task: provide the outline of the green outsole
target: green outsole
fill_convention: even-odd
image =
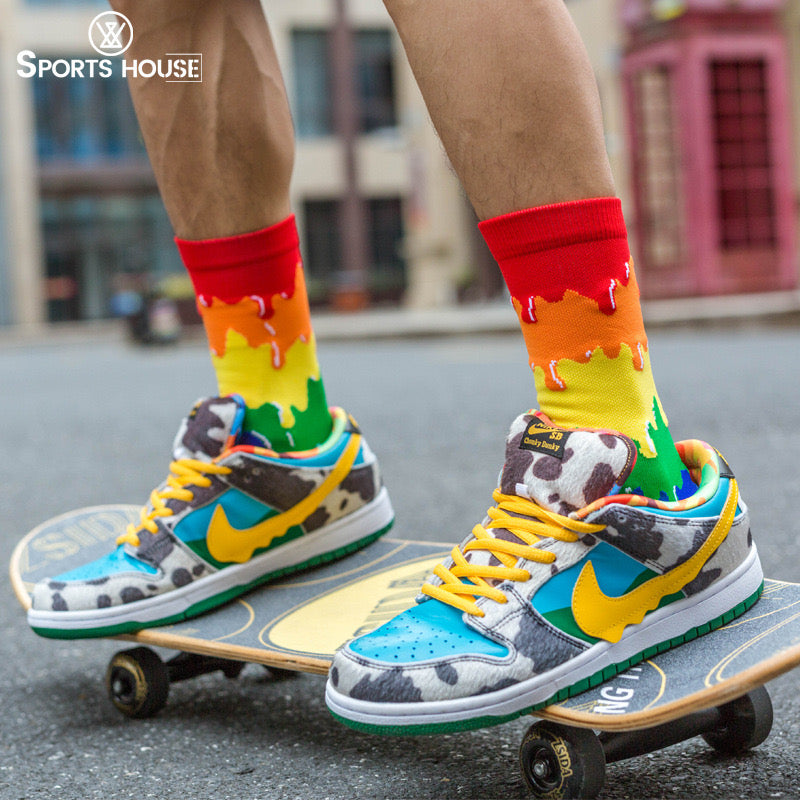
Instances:
[[[462,732],[501,724],[578,695],[610,679],[633,666],[677,646],[688,642],[727,624],[750,609],[761,596],[763,589],[763,581],[758,590],[731,610],[709,622],[694,628],[682,635],[653,646],[620,663],[611,665],[576,683],[559,691],[544,701],[506,715],[498,716],[488,715],[444,723],[434,723],[404,726],[390,725],[375,725],[351,720],[331,711],[334,717],[347,726],[358,731],[390,736],[410,736]]]

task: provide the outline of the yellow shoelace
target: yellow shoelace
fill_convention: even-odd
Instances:
[[[475,616],[484,617],[484,612],[477,606],[476,597],[483,596],[500,603],[508,602],[505,594],[498,588],[489,584],[487,580],[500,581],[528,581],[531,573],[515,565],[520,558],[544,564],[552,564],[556,559],[555,553],[535,547],[544,537],[566,542],[576,542],[581,534],[593,533],[601,530],[606,526],[578,521],[543,508],[532,501],[513,495],[507,495],[496,489],[492,495],[496,505],[487,511],[491,521],[488,525],[477,524],[472,531],[473,539],[461,548],[456,545],[450,554],[455,566],[448,568],[439,563],[433,572],[443,583],[437,587],[426,582],[420,591],[425,594]],[[465,555],[473,551],[488,551],[501,562],[501,566],[470,564]],[[498,539],[487,531],[493,528],[506,529],[519,539],[519,543]]]
[[[163,488],[153,490],[149,499],[149,506],[141,508],[139,524],[129,524],[125,533],[117,537],[116,544],[129,544],[137,548],[140,543],[138,532],[145,529],[154,535],[159,531],[155,521],[156,517],[167,517],[173,514],[173,510],[167,507],[166,502],[172,499],[191,503],[194,495],[189,486],[206,488],[212,484],[209,475],[227,474],[232,471],[229,467],[192,459],[180,459],[170,463],[170,473]]]

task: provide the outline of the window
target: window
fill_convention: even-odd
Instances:
[[[376,299],[383,297],[398,297],[405,288],[406,282],[405,262],[402,256],[403,223],[402,216],[402,204],[400,198],[380,198],[367,200],[370,271],[369,282],[371,293]]]
[[[320,302],[326,300],[336,273],[342,268],[341,241],[339,231],[339,202],[335,200],[309,200],[304,203],[304,244],[303,257],[306,280],[310,302]]]
[[[643,235],[641,244],[645,263],[649,270],[665,270],[673,268],[681,261],[684,236],[682,201],[673,107],[671,74],[667,66],[652,66],[637,74],[635,82],[637,126],[640,139],[636,154],[638,171]]]
[[[330,135],[333,131],[333,126],[330,69],[330,38],[327,30],[294,30],[291,34],[294,84],[294,119],[298,137],[310,137]]]
[[[46,290],[48,319],[54,321],[103,318],[111,316],[115,297],[120,292],[132,289],[142,293],[153,287],[158,278],[182,270],[172,242],[170,226],[158,194],[136,197],[100,197],[84,195],[60,199],[52,198],[42,200],[42,220],[46,261]]]
[[[294,95],[293,112],[297,135],[302,138],[332,135],[334,131],[333,108],[335,89],[332,82],[331,55],[331,37],[328,30],[298,30],[292,32],[292,58],[294,81]],[[388,30],[363,29],[354,32],[355,84],[357,95],[360,132],[365,133],[397,126],[394,68],[391,35]]]
[[[55,78],[51,76],[34,80],[34,95],[37,153],[41,160],[68,160],[84,162],[98,159],[131,156],[145,157],[145,150],[125,80],[120,74],[107,78]]]
[[[406,286],[406,268],[401,249],[403,235],[402,204],[398,197],[366,199],[368,264],[367,286],[372,300],[398,300]],[[343,269],[340,233],[340,204],[338,200],[309,200],[304,203],[304,264],[310,301],[317,303],[327,301],[338,273]]]
[[[395,127],[397,123],[395,104],[394,72],[391,35],[388,30],[359,30],[355,36],[356,64],[356,74],[360,116],[360,130],[367,133],[383,128]]]
[[[770,122],[768,109],[766,64],[760,59],[748,60],[715,60],[711,65],[713,117],[720,224],[720,245],[725,249],[772,247],[776,246],[776,217],[774,193],[771,177],[772,168]]]
[[[173,243],[171,227],[156,188],[125,79],[118,75],[107,78],[37,78],[33,83],[36,135],[42,185],[41,220],[45,258],[45,292],[49,321],[105,318],[112,315],[114,298],[126,290],[147,291],[160,276],[183,271]],[[120,163],[135,167],[128,172],[117,170]]]

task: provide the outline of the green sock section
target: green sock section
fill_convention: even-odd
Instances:
[[[308,404],[305,410],[300,410],[294,406],[290,406],[294,419],[294,424],[288,429],[281,424],[281,412],[278,406],[268,402],[259,407],[246,409],[243,427],[245,431],[251,432],[266,440],[270,448],[278,452],[302,451],[311,449],[321,444],[329,437],[332,430],[332,418],[328,407],[322,379],[315,380],[310,377],[307,381],[307,392]]]
[[[662,415],[658,402],[654,399],[653,407],[656,427],[647,426],[652,449],[658,454],[654,459],[642,455],[642,443],[634,439],[638,453],[636,462],[623,490],[627,493],[639,494],[649,498],[669,502],[684,499],[695,493],[696,487],[688,470],[680,459],[667,424]]]

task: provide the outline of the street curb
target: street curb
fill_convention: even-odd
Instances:
[[[318,341],[350,341],[472,335],[515,332],[519,330],[519,322],[509,303],[503,300],[477,304],[431,309],[379,308],[352,313],[316,312],[312,314],[314,330]],[[734,323],[742,321],[800,323],[800,291],[714,297],[695,297],[643,302],[643,315],[648,331],[660,327]],[[0,347],[41,345],[78,344],[88,341],[124,341],[128,338],[125,324],[119,319],[87,322],[12,326],[0,330]],[[202,325],[184,328],[183,341],[202,340],[203,334]]]
[[[314,328],[318,340],[346,340],[399,338],[515,332],[519,331],[519,322],[508,301],[494,301],[483,304],[457,306],[440,309],[391,309],[369,310],[350,315],[327,313],[314,315]],[[790,320],[800,314],[800,291],[714,297],[697,297],[643,302],[642,306],[645,325],[649,330],[655,327],[742,321],[763,321]]]

